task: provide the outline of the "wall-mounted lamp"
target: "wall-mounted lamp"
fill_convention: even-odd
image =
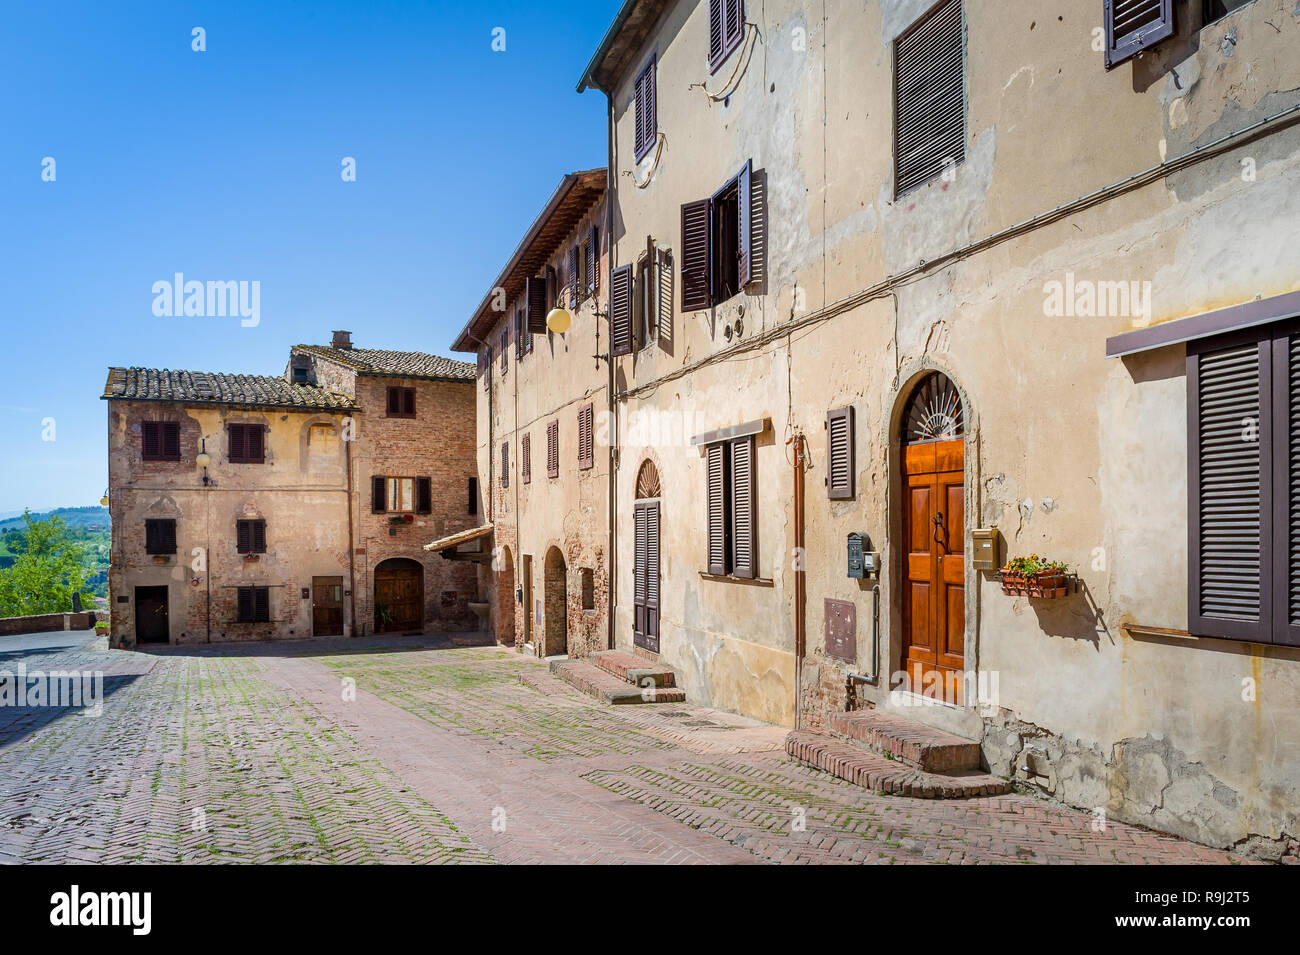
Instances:
[[[203,469],[203,474],[202,481],[205,486],[210,485],[210,479],[207,472],[207,469],[211,461],[210,455],[206,451],[206,438],[203,438],[200,452],[196,456],[196,464]]]
[[[572,317],[568,310],[558,305],[548,313],[546,320],[546,324],[549,331],[558,334],[564,334],[571,327]]]
[[[109,501],[108,490],[106,487],[104,494],[100,500],[100,506],[105,507],[109,507]]]

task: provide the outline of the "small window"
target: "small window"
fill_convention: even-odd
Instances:
[[[412,418],[416,416],[415,404],[415,387],[408,387],[388,386],[386,400],[386,417],[395,417]]]
[[[531,483],[531,461],[530,434],[525,433],[521,438],[521,452],[520,456],[521,468],[521,482],[526,485]]]
[[[558,425],[558,421],[553,421],[548,424],[547,431],[547,457],[548,477],[552,479],[558,478],[559,472]]]
[[[229,442],[228,461],[235,463],[265,463],[264,448],[265,426],[259,423],[230,424],[228,428]]]
[[[387,486],[386,499],[388,512],[407,513],[415,512],[415,479],[408,477],[389,477]]]
[[[179,434],[179,423],[168,421],[146,421],[141,423],[142,449],[142,459],[148,461],[180,461]]]
[[[1173,0],[1105,0],[1103,8],[1103,25],[1105,36],[1105,68],[1110,70],[1172,36],[1174,32]]]
[[[655,61],[652,57],[636,78],[634,86],[635,156],[637,163],[647,154],[657,138],[656,93],[656,78]]]
[[[707,445],[706,449],[707,559],[709,575],[756,578],[757,556],[755,440],[752,435]]]
[[[306,384],[309,380],[309,368],[302,366],[293,367],[293,382],[299,384]]]
[[[482,379],[483,387],[485,391],[490,389],[491,381],[491,373],[493,361],[492,347],[489,344],[485,349],[483,354],[482,373]]]
[[[176,551],[176,521],[172,519],[146,519],[146,553],[153,555],[174,555]]]
[[[237,622],[244,623],[269,622],[269,587],[238,587],[237,592]]]
[[[502,488],[509,488],[509,447],[508,442],[503,442],[501,446],[501,468],[500,483]]]
[[[743,0],[712,0],[709,4],[709,66],[711,72],[715,72],[739,44],[744,35]]]
[[[258,554],[266,552],[265,520],[260,519],[237,520],[237,552],[244,554]]]
[[[739,208],[737,182],[733,180],[713,198],[711,232],[713,237],[711,271],[713,281],[712,296],[714,302],[724,302],[739,292]]]
[[[1203,24],[1208,25],[1226,16],[1254,0],[1203,0]]]
[[[722,303],[752,284],[763,282],[766,235],[764,173],[753,169],[747,161],[740,171],[711,197],[683,204],[681,208],[681,307],[683,312],[704,310]]]
[[[581,579],[581,593],[582,609],[585,611],[594,611],[595,607],[594,578],[594,573],[592,569],[583,567],[580,571]]]
[[[500,369],[502,376],[508,372],[508,357],[509,329],[507,325],[501,329],[499,340],[500,354]]]
[[[470,477],[468,480],[468,514],[473,516],[478,514],[478,482],[476,477]]]

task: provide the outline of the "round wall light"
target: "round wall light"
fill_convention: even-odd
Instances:
[[[568,310],[562,307],[556,307],[548,313],[546,321],[547,327],[549,331],[559,334],[565,333],[571,325],[572,317]]]

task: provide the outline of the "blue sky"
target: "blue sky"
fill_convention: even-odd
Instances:
[[[6,465],[0,469],[0,512],[97,503],[106,483],[106,402],[99,400],[109,364],[279,374],[293,343],[327,341],[331,329],[348,328],[359,345],[449,353],[449,345],[564,172],[605,164],[604,97],[573,92],[576,80],[619,7],[619,0],[566,0],[566,4],[390,2],[97,2],[9,4],[0,43],[0,299],[4,304],[0,423]],[[230,317],[155,317],[153,284],[178,272],[189,280],[260,281],[260,323],[252,328]],[[355,158],[356,182],[342,181],[343,157]],[[205,29],[206,52],[192,51],[193,27]],[[496,27],[505,28],[505,53],[491,50]],[[53,157],[55,181],[42,181],[45,157]]]

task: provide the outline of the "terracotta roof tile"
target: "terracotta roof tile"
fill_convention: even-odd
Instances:
[[[474,364],[420,352],[356,348],[344,349],[326,345],[295,345],[292,352],[309,354],[330,360],[363,374],[400,377],[429,378],[472,381],[476,376],[477,370]]]
[[[239,374],[212,373],[180,370],[112,367],[102,397],[108,399],[244,405],[297,408],[308,410],[356,410],[357,406],[351,396],[310,385],[290,383],[281,377]]]

